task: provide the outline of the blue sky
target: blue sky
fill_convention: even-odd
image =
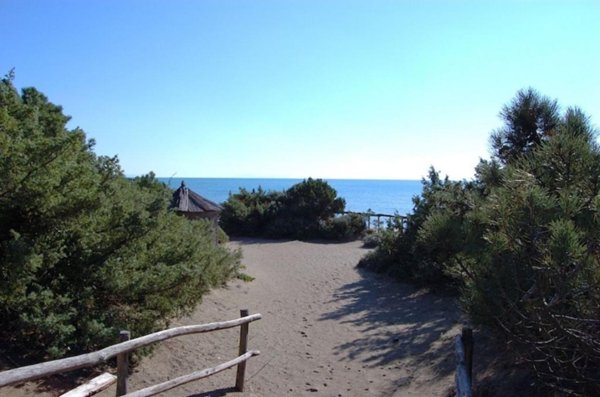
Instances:
[[[297,177],[392,179],[420,179],[431,164],[454,179],[470,178],[480,157],[489,158],[488,134],[501,125],[497,114],[519,89],[531,86],[565,106],[578,105],[599,125],[600,109],[600,1],[389,1],[283,0],[59,1],[0,0],[0,75],[15,67],[17,87],[35,86],[72,116],[70,127],[80,126],[95,141],[97,154],[117,155],[127,176],[152,171],[163,177]]]

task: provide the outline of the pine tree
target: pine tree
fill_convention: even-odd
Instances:
[[[239,255],[213,245],[209,225],[204,222],[191,222],[167,210],[171,192],[151,174],[132,181],[125,178],[116,157],[95,156],[92,143],[81,129],[70,130],[65,126],[70,118],[63,114],[61,107],[51,103],[44,95],[32,88],[26,88],[19,96],[9,76],[0,82],[0,312],[0,333],[5,345],[11,345],[18,356],[56,357],[94,349],[115,341],[118,329],[129,329],[136,336],[164,327],[173,316],[192,309],[210,287],[224,282],[239,267]]]
[[[473,270],[475,277],[469,284],[465,298],[474,317],[499,329],[517,346],[522,356],[528,359],[541,379],[548,383],[590,395],[600,393],[600,379],[597,374],[600,367],[600,328],[600,219],[598,215],[598,204],[600,195],[600,153],[589,121],[581,111],[570,108],[555,127],[555,133],[530,152],[506,167],[502,185],[492,189],[488,199],[477,211],[479,220],[484,229],[484,248],[474,257]]]

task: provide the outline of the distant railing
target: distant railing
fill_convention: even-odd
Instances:
[[[405,229],[407,224],[408,218],[407,216],[399,215],[393,215],[380,213],[368,212],[343,211],[336,213],[340,215],[353,214],[357,214],[363,217],[366,221],[366,226],[368,230],[373,228],[378,230],[383,227],[383,224],[380,218],[384,218],[384,222],[387,221],[388,223],[393,219],[400,219],[401,224],[403,229]]]
[[[91,353],[81,355],[18,368],[0,372],[0,387],[11,385],[33,380],[52,375],[101,364],[113,357],[117,356],[117,387],[116,396],[151,396],[195,380],[201,379],[237,365],[236,386],[237,391],[243,391],[246,361],[253,356],[260,354],[257,350],[247,351],[247,347],[249,323],[261,319],[261,314],[249,315],[248,310],[240,310],[241,318],[222,322],[178,327],[165,330],[130,340],[128,331],[121,331],[120,336],[122,342]],[[231,328],[240,326],[239,357],[215,367],[201,370],[128,394],[127,393],[128,359],[130,351],[165,340],[184,335],[209,332]],[[108,385],[115,382],[111,379],[107,379]]]

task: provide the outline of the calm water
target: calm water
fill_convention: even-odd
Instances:
[[[364,212],[370,209],[378,213],[392,214],[396,212],[402,215],[412,212],[412,197],[421,193],[422,186],[420,181],[410,180],[350,180],[332,179],[327,181],[337,192],[339,196],[346,200],[346,211]],[[189,188],[210,200],[219,203],[225,202],[230,192],[235,194],[242,187],[251,190],[261,187],[265,190],[274,190],[279,191],[284,190],[303,180],[300,179],[277,179],[243,178],[158,178],[175,190],[180,184],[183,179]]]

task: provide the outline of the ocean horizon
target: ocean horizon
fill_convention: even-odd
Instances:
[[[324,179],[337,191],[338,197],[344,198],[346,202],[346,211],[365,212],[369,210],[379,213],[405,215],[412,212],[413,206],[412,200],[413,196],[421,194],[422,190],[422,184],[420,180],[390,180],[358,179]],[[249,190],[261,188],[267,191],[282,191],[304,180],[300,178],[233,178],[159,177],[159,181],[163,182],[173,189],[177,189],[183,180],[189,188],[208,199],[220,204],[227,200],[230,193],[235,194],[242,188]]]

